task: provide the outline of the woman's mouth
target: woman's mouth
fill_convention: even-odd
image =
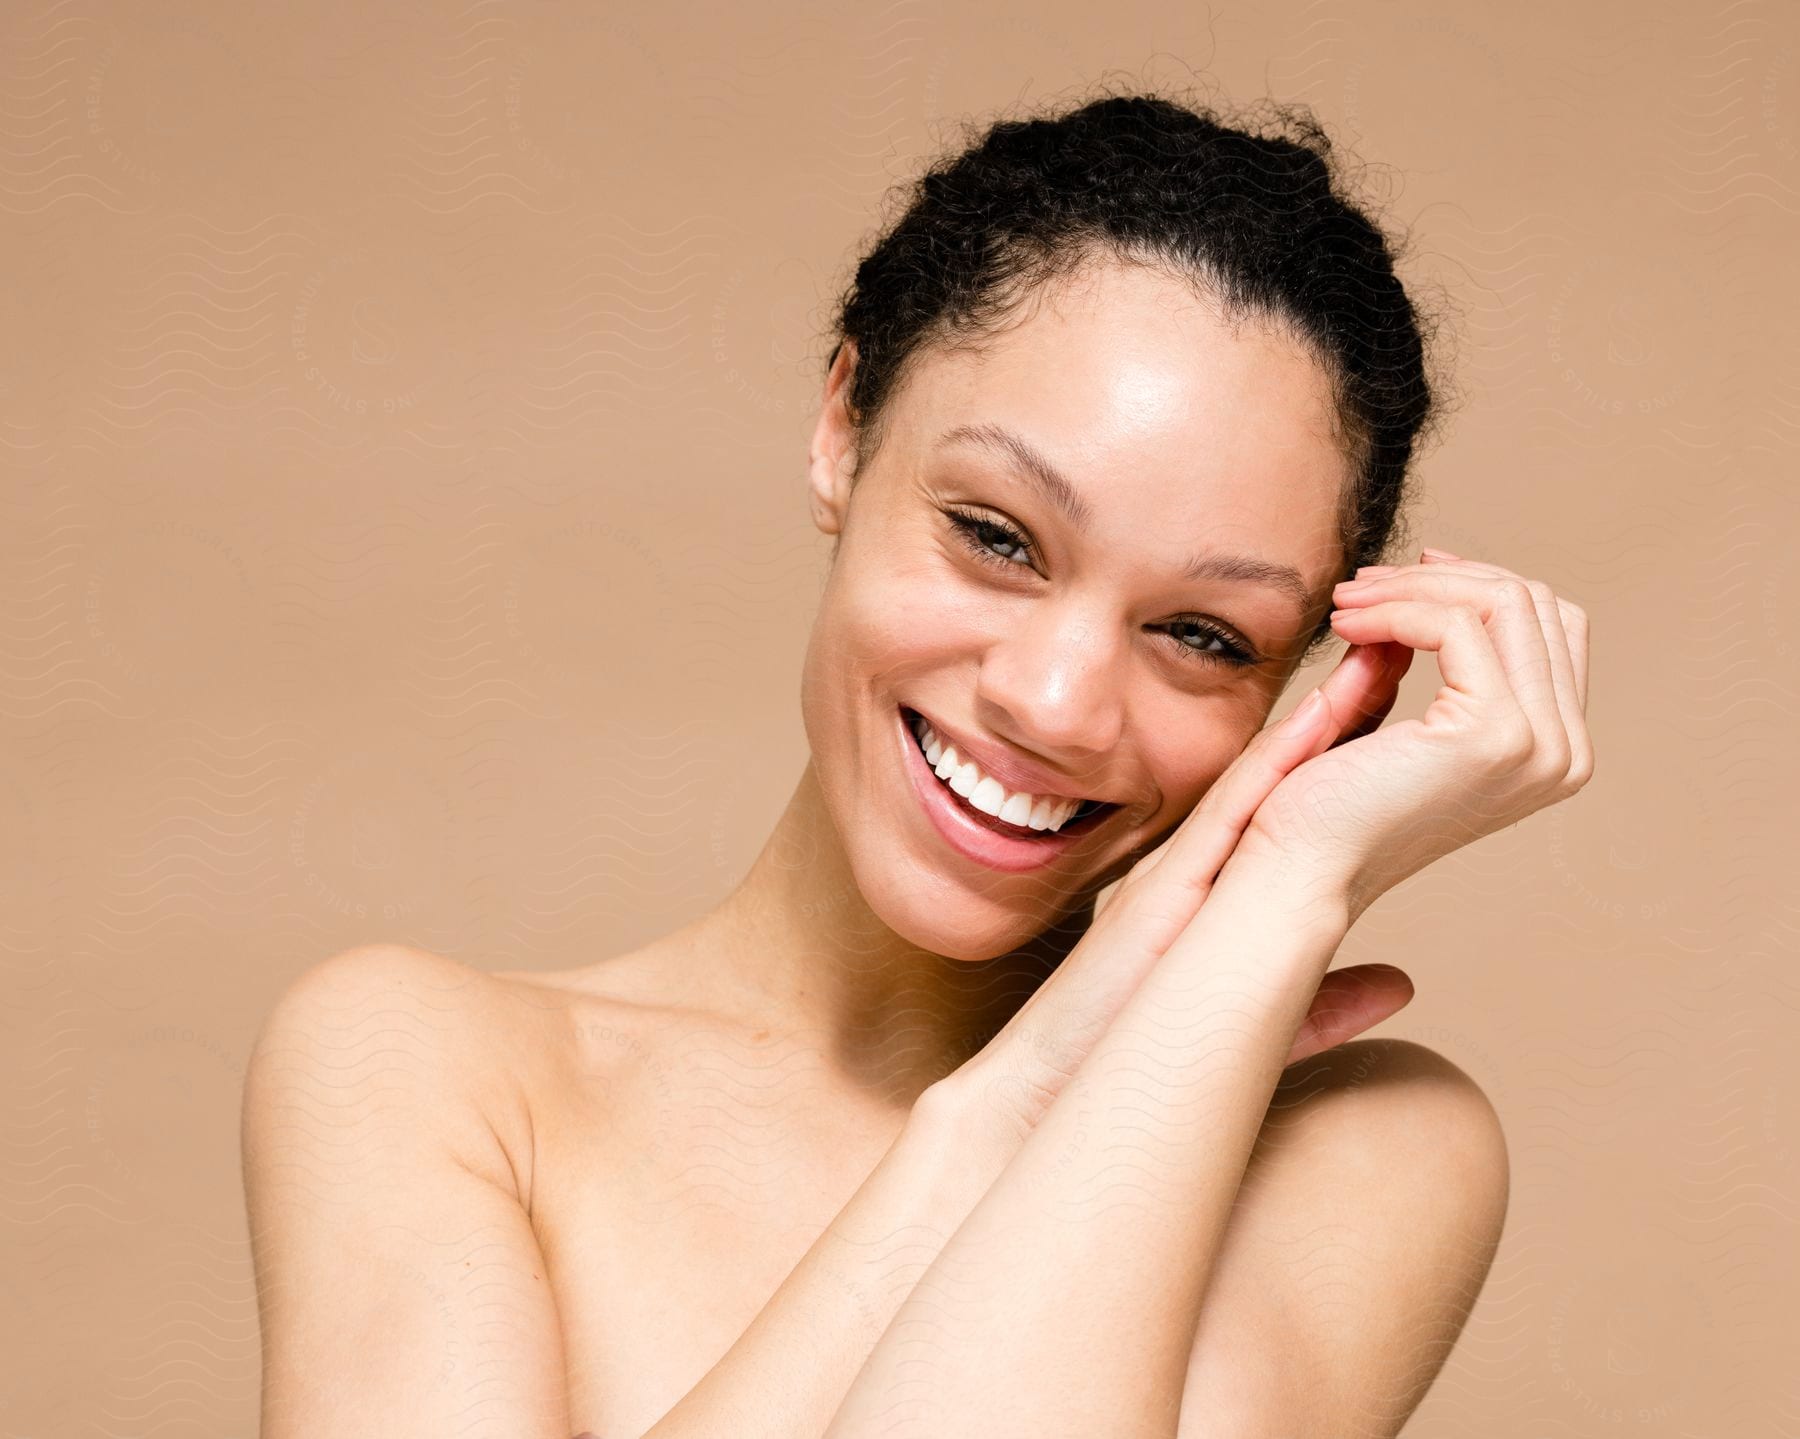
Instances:
[[[954,745],[940,739],[924,717],[902,705],[897,711],[897,728],[904,746],[903,763],[936,830],[955,850],[988,867],[1014,873],[1043,866],[1100,825],[1120,806],[1113,803],[1010,793],[981,773],[978,765],[955,754]]]

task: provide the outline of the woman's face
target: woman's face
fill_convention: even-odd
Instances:
[[[852,489],[844,381],[854,352],[840,352],[813,441],[810,474],[815,522],[840,538],[803,669],[803,714],[818,780],[864,899],[892,930],[930,951],[959,959],[988,959],[1019,947],[1112,881],[1177,825],[1263,724],[1324,608],[1341,561],[1336,507],[1348,472],[1333,433],[1328,377],[1298,344],[1255,319],[1228,326],[1191,286],[1147,268],[1105,261],[1040,294],[1019,319],[976,352],[930,349],[892,399],[884,443]],[[976,768],[939,779],[916,738],[921,717],[937,740]],[[1054,832],[1030,827],[1078,798],[1114,806]]]

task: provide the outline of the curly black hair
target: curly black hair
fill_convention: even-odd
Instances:
[[[1218,109],[1146,94],[1108,94],[1060,112],[997,120],[896,191],[904,211],[868,248],[838,302],[827,370],[847,340],[856,348],[846,407],[856,430],[853,474],[860,474],[880,445],[889,402],[917,358],[931,346],[979,347],[1034,290],[1101,255],[1157,266],[1188,278],[1219,302],[1228,319],[1247,314],[1281,326],[1310,347],[1332,379],[1338,431],[1353,477],[1339,505],[1344,577],[1384,556],[1401,520],[1415,446],[1436,416],[1438,389],[1428,375],[1431,328],[1395,274],[1401,248],[1348,193],[1332,143],[1308,106],[1264,101],[1225,119]],[[1332,636],[1325,618],[1310,637],[1309,653]]]

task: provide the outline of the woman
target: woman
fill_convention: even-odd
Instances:
[[[1585,618],[1574,605],[1498,566],[1427,551],[1418,563],[1381,565],[1432,398],[1419,324],[1380,231],[1334,190],[1325,139],[1299,110],[1243,130],[1164,99],[1124,96],[993,129],[920,180],[908,210],[863,260],[846,297],[807,466],[813,518],[836,542],[801,687],[811,762],[749,875],[709,914],[640,950],[558,973],[486,972],[396,945],[351,950],[305,972],[268,1017],[245,1088],[245,1166],[264,1332],[264,1435],[738,1436],[1395,1434],[1437,1372],[1485,1276],[1506,1210],[1506,1147],[1486,1097],[1452,1064],[1420,1046],[1353,1038],[1411,997],[1391,966],[1325,972],[1347,929],[1380,894],[1441,855],[1577,791],[1589,775]],[[1262,726],[1295,668],[1334,634],[1349,652],[1284,723]],[[1409,660],[1432,650],[1444,681],[1423,717],[1382,726]]]

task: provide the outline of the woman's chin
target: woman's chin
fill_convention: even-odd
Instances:
[[[1029,914],[971,903],[966,906],[935,901],[918,901],[893,897],[892,905],[876,905],[877,911],[889,928],[919,948],[953,961],[976,963],[999,958],[1025,947],[1052,927],[1059,917],[1054,914]]]
[[[1012,952],[1023,942],[1005,939],[969,942],[965,940],[945,939],[926,947],[943,958],[956,962],[979,963],[995,959]]]

